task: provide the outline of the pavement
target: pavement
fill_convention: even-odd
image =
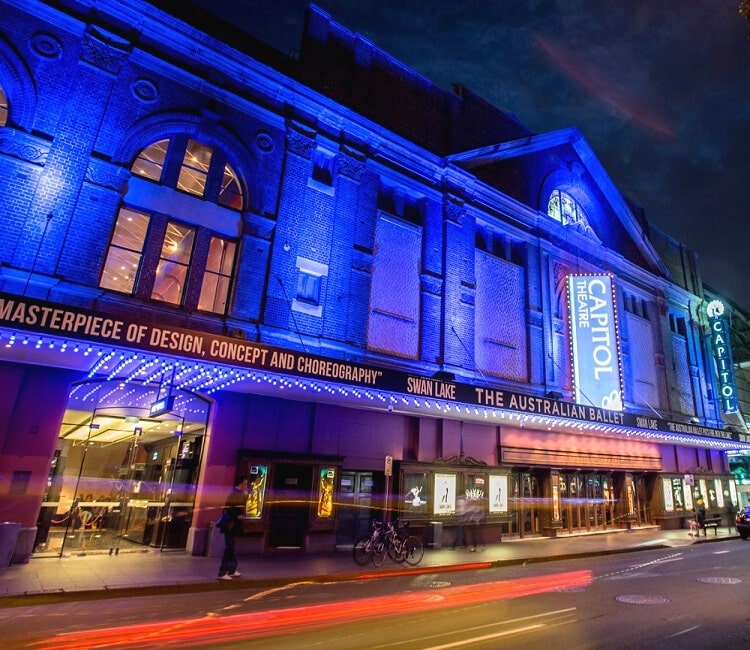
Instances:
[[[723,527],[696,538],[690,536],[687,530],[662,530],[658,527],[641,527],[632,529],[559,536],[555,538],[510,538],[478,548],[476,552],[448,547],[426,549],[422,562],[416,567],[394,564],[387,559],[382,567],[369,566],[361,567],[354,563],[350,548],[325,553],[277,552],[262,555],[240,556],[238,569],[243,575],[231,581],[217,581],[218,557],[194,556],[182,551],[162,551],[151,549],[114,555],[102,554],[73,555],[60,558],[33,558],[27,563],[0,568],[0,607],[13,607],[79,600],[281,586],[301,582],[323,582],[387,578],[412,574],[467,570],[667,548],[687,547],[694,544],[720,542],[740,537]]]

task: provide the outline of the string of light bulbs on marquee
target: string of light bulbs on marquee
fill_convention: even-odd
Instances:
[[[624,436],[628,438],[705,447],[722,450],[750,450],[750,439],[735,439],[739,434],[679,423],[674,423],[693,431],[707,431],[723,437],[702,436],[698,434],[653,430],[632,426],[521,412],[511,409],[438,399],[390,391],[354,386],[318,379],[292,376],[287,373],[259,371],[226,364],[208,363],[189,359],[147,353],[19,331],[0,331],[0,344],[8,358],[28,358],[30,351],[64,355],[57,362],[60,367],[81,369],[89,380],[99,379],[114,382],[106,395],[98,394],[98,386],[87,383],[76,384],[71,391],[71,397],[84,404],[105,398],[116,404],[146,407],[154,395],[144,397],[138,389],[152,387],[171,373],[172,389],[201,393],[208,396],[223,390],[261,393],[293,399],[308,399],[333,403],[346,402],[358,407],[437,417],[447,417],[503,423],[513,426],[552,429],[573,432]],[[146,400],[141,406],[137,399]]]

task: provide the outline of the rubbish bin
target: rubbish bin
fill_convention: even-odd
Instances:
[[[19,533],[22,524],[13,522],[0,522],[0,567],[6,567],[10,566]]]
[[[443,522],[439,521],[431,521],[429,524],[429,535],[428,546],[434,549],[442,549],[442,530]]]

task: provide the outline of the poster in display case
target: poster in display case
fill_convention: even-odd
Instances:
[[[335,486],[335,481],[336,469],[328,467],[322,467],[319,472],[317,517],[325,519],[331,517],[333,513],[333,497]]]
[[[266,465],[251,465],[249,468],[249,476],[248,497],[246,503],[245,514],[248,519],[259,519],[262,517],[266,484],[266,478],[268,469]]]
[[[403,475],[404,493],[403,499],[404,503],[403,509],[404,513],[429,515],[428,504],[431,498],[428,472],[409,471],[405,471]]]
[[[489,513],[504,513],[508,511],[508,475],[489,475]]]
[[[683,477],[662,478],[663,491],[664,495],[665,511],[669,512],[689,509],[688,501],[691,505],[693,500],[689,499],[690,493],[686,486]]]
[[[434,479],[434,499],[433,514],[438,515],[446,515],[455,514],[456,510],[456,474],[436,473]]]

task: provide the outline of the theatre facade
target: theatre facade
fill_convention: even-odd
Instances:
[[[716,292],[706,295],[694,254],[648,222],[644,210],[619,191],[577,128],[539,134],[462,86],[444,91],[311,5],[298,57],[286,56],[234,29],[175,4],[129,0],[0,0],[0,503],[0,520],[20,523],[13,559],[152,548],[211,553],[220,508],[238,473],[250,480],[242,550],[262,553],[278,547],[317,551],[350,545],[373,518],[400,517],[434,546],[447,539],[466,500],[481,510],[487,539],[569,534],[651,524],[681,528],[700,499],[714,515],[741,503],[727,454],[750,450],[734,369],[728,322],[733,307]]]

